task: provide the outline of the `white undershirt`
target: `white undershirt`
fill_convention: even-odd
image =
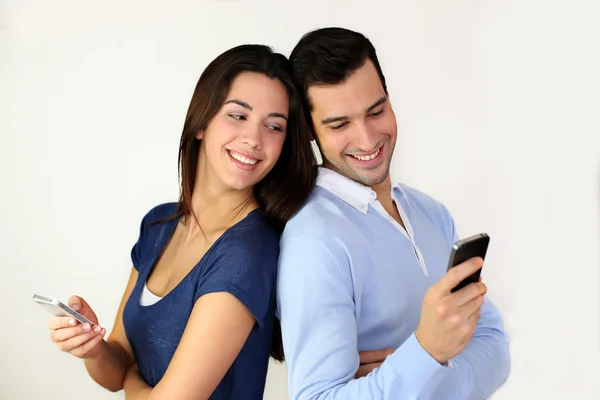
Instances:
[[[140,305],[143,306],[149,306],[154,304],[163,298],[152,293],[148,288],[146,284],[144,284],[144,285],[141,296],[140,297]]]
[[[394,203],[406,228],[404,228],[389,214],[385,210],[382,204],[376,198],[375,192],[373,190],[373,196],[370,202],[376,211],[383,216],[399,230],[411,243],[418,263],[425,276],[428,276],[428,270],[423,256],[420,249],[414,239],[414,231],[406,213],[395,193],[392,186],[391,196]]]

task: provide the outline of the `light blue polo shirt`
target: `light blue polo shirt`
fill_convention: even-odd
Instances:
[[[318,184],[305,206],[289,221],[281,238],[277,290],[278,314],[281,321],[291,399],[361,399],[482,399],[488,397],[507,377],[510,367],[508,342],[499,312],[487,298],[476,331],[470,344],[446,366],[439,365],[421,346],[413,334],[418,324],[424,293],[445,274],[451,247],[458,238],[452,217],[443,205],[420,191],[402,184],[392,184],[393,198],[405,225],[405,229],[386,213],[372,189],[351,180],[329,169],[320,168]],[[366,377],[353,379],[359,364],[359,351],[385,348],[397,349],[381,366]]]

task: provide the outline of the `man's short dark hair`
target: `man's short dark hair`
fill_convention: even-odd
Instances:
[[[348,29],[337,27],[329,27],[315,30],[304,35],[292,51],[290,57],[293,67],[295,78],[301,87],[306,100],[307,111],[312,111],[313,106],[307,94],[310,86],[323,86],[336,85],[342,83],[365,64],[367,58],[373,63],[379,75],[383,89],[387,92],[386,82],[377,57],[375,49],[370,40],[360,33]]]

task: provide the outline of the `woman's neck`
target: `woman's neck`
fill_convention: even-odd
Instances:
[[[237,190],[218,185],[199,175],[193,190],[191,202],[191,211],[193,214],[187,219],[186,223],[188,230],[188,237],[193,237],[199,234],[208,234],[212,232],[224,230],[228,228],[241,220],[251,211],[259,207],[259,205],[254,196],[252,187],[242,190]]]

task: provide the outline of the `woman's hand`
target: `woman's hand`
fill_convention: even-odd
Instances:
[[[52,341],[56,343],[60,350],[67,352],[79,358],[85,359],[97,355],[100,350],[100,344],[106,332],[106,330],[98,325],[98,319],[94,312],[83,298],[77,296],[73,296],[68,300],[68,305],[76,311],[84,316],[95,324],[94,327],[87,323],[83,324],[71,317],[55,316],[51,317],[48,322],[48,327],[52,332],[51,337]]]

